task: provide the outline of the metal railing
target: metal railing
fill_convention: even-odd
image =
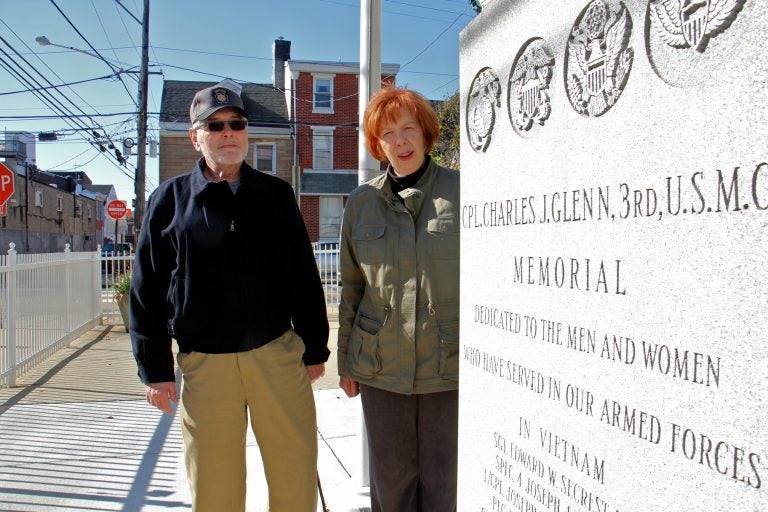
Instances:
[[[340,290],[339,255],[339,242],[315,242],[312,245],[325,294],[327,308],[331,311],[337,311],[338,305],[340,301]]]
[[[15,386],[18,377],[85,332],[99,322],[101,311],[99,300],[99,253],[89,252],[71,252],[68,244],[63,253],[34,254],[17,254],[15,244],[11,243],[7,255],[0,255],[0,385]]]
[[[122,324],[123,320],[115,296],[114,284],[122,278],[130,275],[132,269],[134,258],[134,253],[130,251],[120,252],[103,251],[99,248],[100,259],[101,285],[100,299],[101,303],[102,322],[110,324]]]

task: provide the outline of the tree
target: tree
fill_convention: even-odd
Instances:
[[[437,114],[441,129],[440,135],[432,151],[432,156],[437,163],[444,166],[458,169],[460,164],[460,98],[458,91],[441,102],[437,107]]]

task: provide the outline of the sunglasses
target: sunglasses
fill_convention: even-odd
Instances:
[[[213,121],[202,123],[201,127],[211,132],[220,132],[224,130],[225,125],[228,125],[232,131],[240,131],[244,130],[247,126],[247,122],[241,119],[233,119],[235,120],[221,121]]]

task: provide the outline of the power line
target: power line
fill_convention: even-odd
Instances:
[[[4,67],[21,83],[31,89],[37,89],[34,94],[45,103],[53,110],[58,112],[63,115],[72,114],[72,111],[66,107],[56,98],[51,93],[48,89],[42,88],[42,84],[39,82],[21,67],[4,49],[0,49],[1,52],[5,55],[8,60],[2,60]],[[13,51],[13,47],[0,35],[0,40],[10,47]],[[55,88],[54,90],[65,98],[67,97]],[[29,66],[42,76],[32,65]],[[28,61],[22,58],[25,62],[29,65]],[[38,86],[35,88],[32,82]],[[11,64],[15,65],[16,69]],[[28,78],[25,78],[25,73]]]
[[[63,83],[64,82],[63,78],[56,73],[37,53],[33,52],[27,43],[10,27],[2,20],[0,20],[6,27],[21,43],[23,45],[55,76]],[[96,109],[73,89],[68,87],[83,103],[89,106],[92,110],[96,111]],[[26,62],[26,60],[21,53],[14,49],[14,53],[18,55]],[[65,97],[64,93],[60,91],[56,91],[63,97]],[[39,76],[43,76],[40,72],[35,69]],[[49,81],[47,80],[50,85],[54,85]]]
[[[383,9],[382,12],[399,16],[405,16],[412,19],[419,19],[434,22],[444,22],[447,20],[416,15],[412,13],[405,13],[392,11]],[[352,4],[346,3],[336,0],[319,0],[323,2],[340,5],[353,8],[358,9],[360,8],[360,4]]]
[[[401,70],[406,67],[417,59],[423,54],[431,47],[452,27],[457,23],[461,16],[465,15],[462,13],[457,16],[454,20],[423,49],[418,53],[410,60],[408,62],[401,66]]]
[[[84,151],[65,161],[59,164],[50,167],[46,170],[53,170],[66,171],[71,169],[57,169],[57,168],[70,162],[78,158],[94,148],[90,146],[84,150]],[[93,158],[82,165],[86,165],[90,163],[100,156],[98,152]],[[77,167],[73,168],[73,169],[77,169]]]
[[[429,10],[451,14],[455,14],[466,15],[464,12],[460,13],[453,11],[431,7],[410,3],[397,0],[384,0],[385,2],[420,8],[422,9]]]
[[[100,58],[94,54],[72,47],[50,43],[51,46],[55,46],[62,49],[53,49],[45,52],[46,55],[68,54],[77,53],[84,53],[100,60],[102,59],[109,64],[115,64],[121,66],[127,66],[127,70],[117,70],[128,73],[128,70],[137,66],[131,64],[117,59],[108,58],[101,56]],[[25,44],[30,51],[19,53],[19,55],[36,55],[39,59],[39,53],[29,48],[29,46]],[[124,49],[131,48],[133,47],[115,47],[115,49]],[[99,50],[106,50],[111,48],[102,48]],[[110,69],[114,69],[111,65]]]
[[[44,87],[27,89],[5,92],[0,92],[0,96],[28,93],[31,92],[49,89],[57,89],[61,87],[68,87],[73,85],[77,85],[85,83],[113,78],[117,75],[112,74],[110,75],[106,75],[99,77],[72,82],[65,83],[58,85],[53,85]]]
[[[457,78],[453,78],[450,80],[431,90],[425,94],[425,96],[441,89],[458,80],[458,76]]]
[[[47,89],[34,92],[36,96],[51,107],[53,111],[57,112],[63,116],[71,115],[76,116],[64,120],[71,126],[76,129],[85,130],[93,130],[93,125],[96,125],[91,116],[88,115],[65,94],[61,91],[57,89],[52,89],[58,94],[86,117],[91,121],[92,125],[90,128],[79,120],[81,116],[75,114]],[[22,84],[30,88],[34,88],[32,82],[42,88],[42,84],[36,79],[17,62],[2,48],[2,52],[13,65],[19,69],[15,69],[5,60],[1,61],[8,71]],[[4,38],[0,35],[0,40],[9,48],[31,69],[46,82],[50,85],[53,85],[42,73],[25,58],[19,55],[18,51]],[[97,139],[102,136],[96,131],[91,132],[95,137],[93,144],[98,144],[101,149],[104,146]],[[115,157],[123,163],[119,150],[115,149]],[[113,142],[109,138],[105,130],[105,137],[111,146],[115,147]]]
[[[55,0],[49,0],[75,31],[86,43],[97,56],[111,68],[113,72],[117,71],[112,64],[101,55],[93,46],[88,40],[73,23],[65,13],[61,9],[57,4]],[[131,94],[122,78],[120,81],[131,99],[133,99]],[[137,107],[138,109],[138,104],[134,101]]]
[[[142,57],[141,53],[138,49],[142,47],[136,45],[132,35],[126,24],[122,14],[117,7],[119,5],[124,10],[136,21],[141,25],[141,21],[122,5],[119,0],[116,0],[114,5],[117,14],[128,38],[137,56],[141,62]],[[148,88],[147,92],[152,102],[154,108],[157,109],[157,102],[151,89]],[[157,61],[157,56],[154,51],[154,50],[150,45],[150,50]],[[116,49],[114,46],[112,50]]]
[[[129,112],[118,112],[102,114],[101,113],[91,114],[84,113],[80,114],[68,113],[70,114],[52,115],[26,116],[0,116],[0,120],[33,120],[64,119],[80,119],[85,118],[93,121],[93,117],[108,117],[128,115],[137,115],[137,111],[131,111]],[[152,113],[149,115],[159,115],[159,113]],[[94,120],[93,125],[99,125]]]
[[[152,47],[158,49],[174,51],[191,53],[205,55],[220,56],[240,58],[247,59],[264,60],[271,61],[273,57],[261,57],[245,55],[225,53],[214,52],[199,50],[194,50],[170,47],[158,46],[152,45]]]
[[[123,87],[129,95],[133,105],[137,105],[126,85],[119,73],[123,71],[121,68],[118,72],[112,64],[97,51],[93,47],[90,43],[70,20],[62,11],[55,2],[51,0],[51,2],[78,34],[83,38],[90,48],[94,50],[97,57],[110,67],[115,72],[118,79]],[[119,171],[130,178],[134,177],[123,168],[128,166],[127,159],[124,158],[112,140],[110,135],[102,126],[101,129],[104,133],[103,139],[104,138],[110,149],[114,149],[114,154],[120,165],[119,167],[112,159],[108,159],[113,166],[117,167]],[[101,153],[107,152],[104,146],[104,142],[98,140],[103,137],[98,132],[91,130],[80,123],[78,123],[78,119],[65,119],[63,120],[72,126],[76,131],[89,131],[97,138],[92,141],[84,139],[87,143],[97,146]],[[55,91],[76,107],[81,112],[88,117],[91,122],[95,125],[96,124],[93,119],[80,109],[64,94],[60,90]],[[52,107],[54,111],[63,112],[57,106],[49,100],[43,102],[48,104]],[[45,78],[39,71],[35,69],[35,72],[42,77]],[[72,111],[65,108],[63,110],[72,114]],[[38,91],[37,95],[42,101],[43,95],[42,97]],[[32,66],[24,59],[33,69],[35,68]],[[13,50],[20,56],[19,52]],[[57,74],[58,78],[63,81]],[[51,86],[52,84],[46,79]],[[46,63],[46,67],[50,68]],[[18,35],[14,34],[17,37],[18,39]],[[39,60],[41,58],[37,56]],[[28,81],[26,85],[29,85]],[[61,107],[61,104],[57,105]]]
[[[121,0],[115,0],[116,4],[117,4],[127,12],[137,23],[141,24],[142,22],[130,11],[124,6],[122,4]]]
[[[93,8],[93,11],[100,25],[108,44],[111,49],[114,56],[117,60],[117,54],[113,46],[108,33],[105,28],[101,15],[100,15],[96,6],[93,0],[91,0],[91,4]]]

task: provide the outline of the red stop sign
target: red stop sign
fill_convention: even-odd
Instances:
[[[4,164],[0,163],[0,205],[5,204],[7,200],[11,197],[14,191],[15,184],[14,173],[7,167]]]
[[[107,212],[110,217],[114,219],[119,219],[125,217],[127,210],[125,201],[115,200],[108,202],[107,208]]]

